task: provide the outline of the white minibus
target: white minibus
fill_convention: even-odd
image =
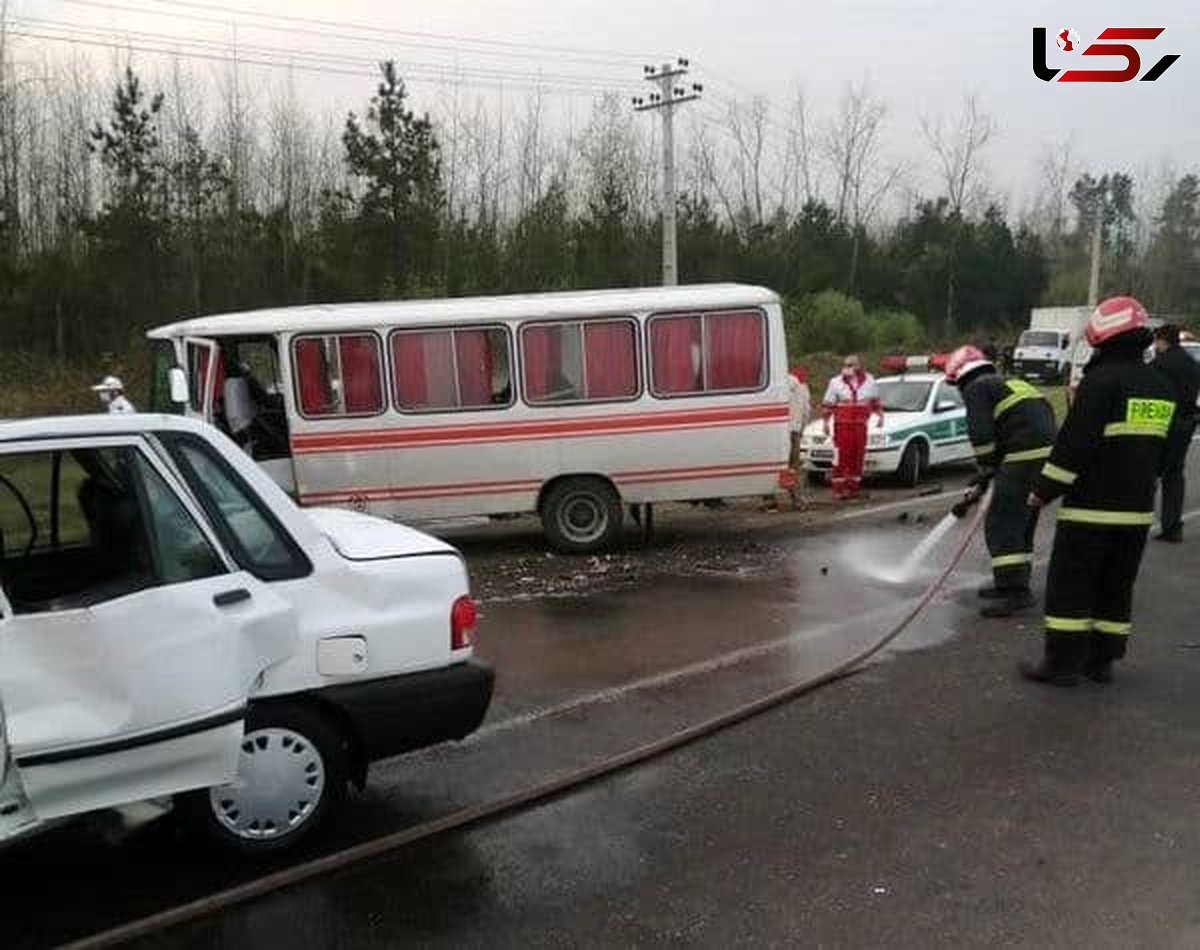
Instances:
[[[549,542],[564,552],[589,552],[610,545],[620,532],[626,505],[770,494],[789,480],[786,351],[780,301],[774,292],[755,286],[718,284],[672,287],[295,307],[192,318],[155,329],[148,334],[157,346],[155,408],[181,407],[227,432],[303,505],[341,506],[404,521],[525,512],[539,512]]]

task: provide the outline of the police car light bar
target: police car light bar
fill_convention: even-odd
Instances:
[[[891,354],[881,357],[880,366],[884,371],[896,373],[917,372],[924,372],[932,370],[944,370],[949,354],[942,353],[938,354],[914,355]]]

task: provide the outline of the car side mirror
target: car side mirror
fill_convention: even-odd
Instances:
[[[951,401],[939,401],[935,407],[934,412],[939,414],[957,409],[958,405]]]
[[[174,404],[187,405],[189,399],[189,394],[186,376],[182,368],[176,366],[169,369],[168,374],[170,399]]]

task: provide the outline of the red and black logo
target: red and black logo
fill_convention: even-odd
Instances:
[[[1180,57],[1178,53],[1165,55],[1140,77],[1142,63],[1139,50],[1129,42],[1156,40],[1166,28],[1106,28],[1094,42],[1081,50],[1083,56],[1119,57],[1125,61],[1124,69],[1070,69],[1064,70],[1047,67],[1047,29],[1036,26],[1033,30],[1033,73],[1043,81],[1088,83],[1103,82],[1127,82],[1139,77],[1142,82],[1156,82]],[[1058,49],[1065,53],[1080,52],[1079,34],[1071,27],[1056,33],[1055,40]]]

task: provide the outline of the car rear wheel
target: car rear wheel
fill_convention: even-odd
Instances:
[[[914,487],[919,484],[928,466],[928,449],[923,441],[914,440],[905,447],[897,471],[897,479],[904,487]]]
[[[592,553],[609,547],[619,538],[623,515],[620,497],[611,484],[602,479],[594,477],[571,477],[554,484],[546,494],[541,507],[541,516],[546,537],[555,549],[564,553]]]
[[[302,705],[266,704],[251,708],[246,721],[236,777],[232,783],[183,795],[179,804],[186,821],[202,835],[223,848],[246,854],[265,854],[289,848],[316,831],[341,805],[346,796],[348,760],[346,739],[317,712]]]

